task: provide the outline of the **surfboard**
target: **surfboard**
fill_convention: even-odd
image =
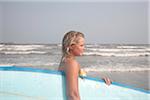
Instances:
[[[7,66],[1,66],[0,69],[0,100],[66,100],[65,80],[65,76],[64,72],[58,71],[41,69],[28,67]],[[115,82],[111,82],[113,83],[109,86],[106,85],[103,80],[95,78],[89,77],[79,77],[79,91],[81,99],[82,100],[149,100],[150,95],[150,91],[139,88],[136,88],[122,84]]]

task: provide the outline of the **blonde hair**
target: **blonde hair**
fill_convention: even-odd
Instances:
[[[62,50],[63,56],[61,57],[65,58],[63,57],[70,55],[69,50],[69,46],[74,45],[72,44],[77,44],[80,37],[84,38],[84,34],[80,32],[74,31],[70,31],[66,33],[63,38],[62,43]]]

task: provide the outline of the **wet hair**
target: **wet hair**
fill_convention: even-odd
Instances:
[[[66,33],[63,38],[62,43],[62,51],[63,57],[68,56],[70,54],[69,51],[69,46],[73,45],[78,43],[80,37],[84,38],[84,34],[80,32],[74,31],[70,31]]]

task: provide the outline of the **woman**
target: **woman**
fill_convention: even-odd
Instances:
[[[81,68],[79,64],[75,58],[77,56],[81,56],[83,54],[84,50],[85,41],[84,38],[84,34],[80,32],[72,31],[69,32],[64,35],[64,37],[62,43],[62,53],[63,53],[59,68],[59,70],[63,71],[65,72],[66,80],[66,89],[67,99],[70,100],[80,100],[80,98],[78,86],[78,77],[81,71],[81,69],[79,68]],[[107,84],[109,85],[111,83],[109,79],[107,78],[104,79],[106,83]]]

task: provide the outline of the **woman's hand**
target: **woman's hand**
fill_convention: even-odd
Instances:
[[[111,85],[112,81],[107,77],[103,77],[105,78],[102,78],[105,82],[107,85]]]

